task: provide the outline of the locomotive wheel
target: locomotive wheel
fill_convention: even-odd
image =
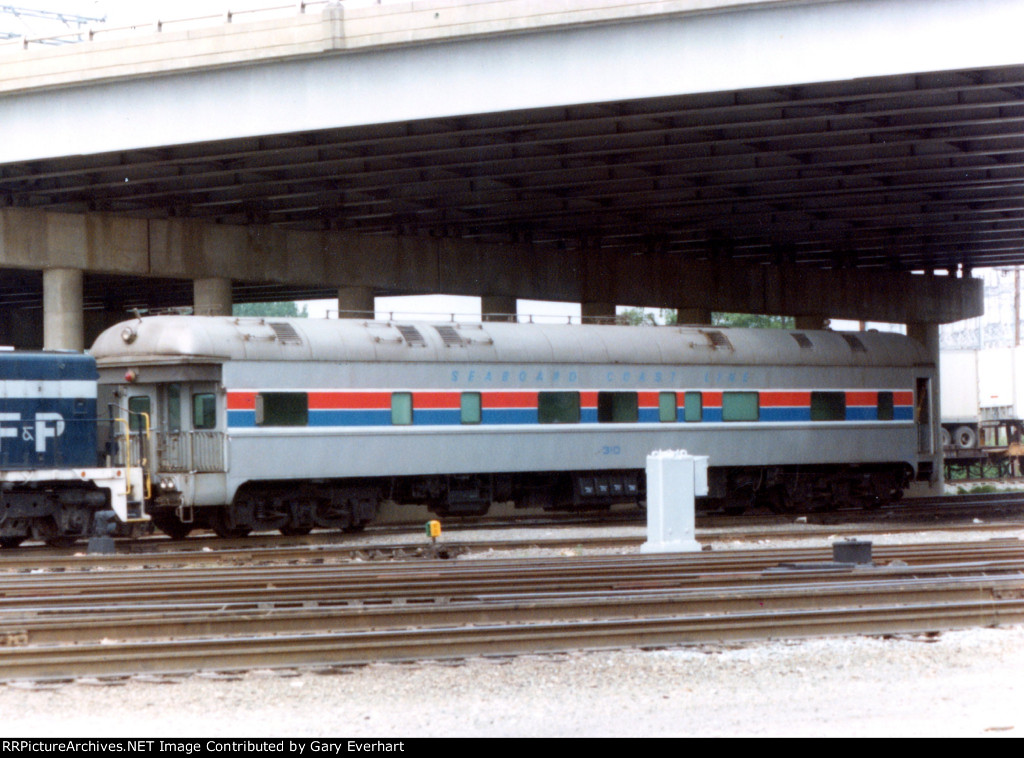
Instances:
[[[8,536],[4,537],[0,537],[0,548],[16,548],[27,538],[23,536]]]

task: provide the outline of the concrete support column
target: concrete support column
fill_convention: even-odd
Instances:
[[[815,315],[811,316],[803,315],[805,316],[796,316],[794,319],[796,329],[803,330],[822,330],[828,327],[828,319],[822,316]]]
[[[907,323],[907,335],[916,340],[925,347],[930,360],[935,364],[935,375],[931,382],[928,412],[930,416],[932,429],[931,442],[932,450],[933,474],[929,483],[930,494],[939,495],[944,493],[943,451],[941,439],[941,417],[939,376],[940,370],[939,325],[932,323]],[[915,397],[915,403],[920,401]]]
[[[513,297],[490,295],[485,295],[481,297],[481,312],[483,321],[515,321],[517,312],[517,299]]]
[[[338,306],[340,318],[363,319],[375,319],[375,296],[372,288],[359,286],[343,286],[338,288]]]
[[[615,304],[589,302],[585,302],[581,304],[581,319],[584,324],[608,324],[613,323],[616,315],[616,309]]]
[[[79,351],[84,349],[83,288],[84,274],[80,269],[56,268],[43,270],[43,349],[65,349]]]
[[[709,325],[712,323],[712,313],[710,309],[695,307],[690,308],[677,308],[677,324]]]
[[[232,295],[231,280],[226,278],[209,278],[194,280],[194,314],[204,316],[231,316],[233,302]]]

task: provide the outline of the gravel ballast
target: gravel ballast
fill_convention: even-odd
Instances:
[[[1024,625],[919,635],[775,641],[644,650],[616,650],[410,664],[374,664],[360,667],[246,672],[231,676],[139,677],[112,683],[0,684],[0,717],[5,737],[403,737],[898,736],[911,737],[1024,736]],[[908,535],[895,537],[874,535],[876,543],[918,541]],[[757,547],[722,541],[714,550]],[[975,538],[1019,537],[1019,529]],[[939,533],[916,536],[924,541],[943,541]]]

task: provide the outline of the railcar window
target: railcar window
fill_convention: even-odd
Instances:
[[[659,420],[662,422],[674,422],[678,420],[677,401],[677,393],[673,392],[659,392]]]
[[[149,416],[150,418],[149,424],[152,425],[151,412],[151,402],[149,396],[133,396],[128,398],[129,422],[130,431],[135,432],[142,432],[146,431],[146,422],[142,414]]]
[[[180,384],[168,384],[166,389],[167,405],[167,430],[170,432],[181,432],[181,389]]]
[[[598,392],[598,423],[634,423],[638,421],[638,396],[636,392]]]
[[[702,403],[702,392],[687,392],[684,396],[684,420],[687,422],[698,422],[702,421],[703,414]]]
[[[722,415],[723,421],[732,421],[739,422],[759,420],[759,392],[724,392],[722,400]]]
[[[393,392],[391,398],[392,425],[411,425],[413,422],[413,403],[412,394],[408,392]]]
[[[578,392],[539,392],[538,397],[538,422],[544,424],[559,423],[578,423],[580,419],[580,400]]]
[[[256,398],[256,425],[261,426],[306,426],[308,422],[308,395],[303,392],[270,392],[258,394]]]
[[[216,396],[212,393],[201,393],[193,395],[193,428],[197,430],[210,429],[216,428]]]
[[[846,419],[846,401],[844,392],[811,392],[811,421],[841,421]]]
[[[461,394],[460,405],[460,419],[462,424],[481,424],[481,394],[478,392],[465,392]]]
[[[877,420],[889,421],[894,419],[894,404],[892,392],[879,392],[877,402]]]

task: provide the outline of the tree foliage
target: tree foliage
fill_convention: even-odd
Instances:
[[[717,313],[712,313],[712,324],[718,326],[756,328],[791,329],[795,326],[794,318],[786,316],[777,316],[754,314],[730,313]]]
[[[308,309],[304,304],[300,310],[296,302],[268,302],[266,303],[246,303],[233,305],[232,312],[234,316],[251,317],[298,317],[303,318],[308,317]]]

